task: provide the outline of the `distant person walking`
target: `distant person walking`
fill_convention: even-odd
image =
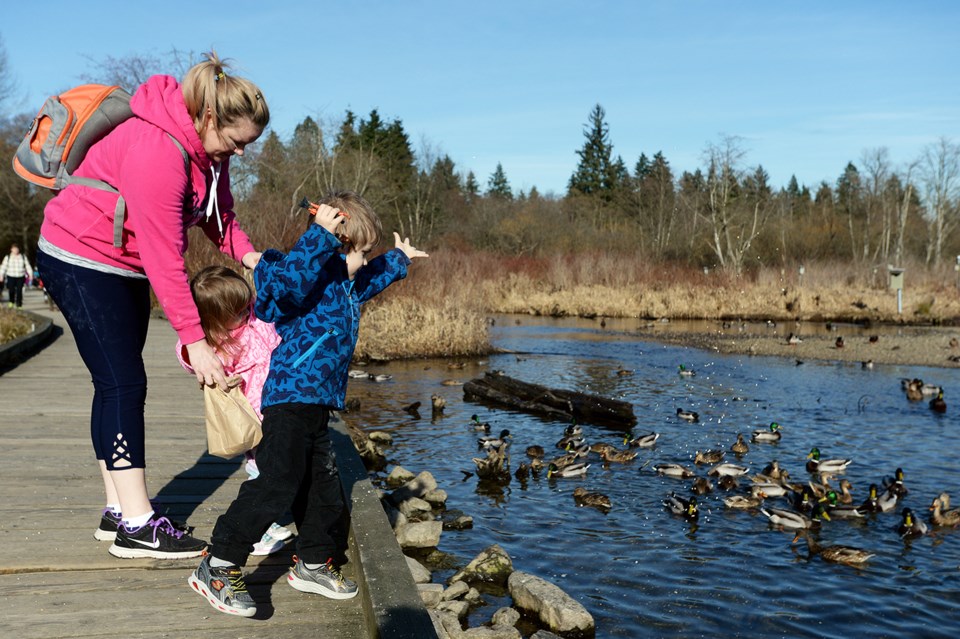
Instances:
[[[8,306],[20,308],[23,304],[23,289],[26,282],[33,270],[25,254],[21,254],[19,246],[14,242],[10,248],[10,252],[0,263],[0,283],[4,283],[9,292]]]
[[[116,556],[173,559],[199,556],[207,545],[155,512],[148,495],[145,478],[144,411],[147,383],[142,354],[149,324],[151,288],[186,350],[199,382],[227,388],[222,363],[205,339],[184,263],[188,227],[199,226],[219,250],[253,269],[261,258],[235,220],[228,161],[260,137],[269,120],[269,110],[258,87],[248,80],[227,74],[228,67],[213,52],[186,72],[181,85],[172,76],[153,76],[137,89],[130,103],[134,116],[121,123],[90,149],[73,175],[103,180],[116,188],[127,204],[119,247],[115,246],[114,215],[118,195],[76,184],[65,187],[46,205],[37,261],[44,285],[69,325],[94,386],[90,428],[106,494],[106,503],[95,538],[114,541],[108,552]]]

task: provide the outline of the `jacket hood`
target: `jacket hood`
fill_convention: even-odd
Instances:
[[[198,164],[205,173],[211,164],[186,106],[180,85],[173,76],[161,75],[154,75],[137,89],[131,100],[130,105],[134,114],[141,119],[155,125],[171,135],[181,143],[194,163]]]

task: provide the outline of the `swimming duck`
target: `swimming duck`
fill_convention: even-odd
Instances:
[[[351,378],[358,379],[362,378],[366,378],[370,375],[366,371],[358,369],[353,369],[348,371],[348,377]]]
[[[799,335],[797,335],[791,332],[788,336],[787,341],[787,345],[796,345],[802,342],[802,340]]]
[[[859,509],[863,512],[870,512],[874,513],[883,512],[889,512],[895,508],[898,500],[898,496],[890,491],[886,491],[880,496],[878,492],[878,488],[876,484],[871,484],[869,488],[869,493],[867,498]]]
[[[921,382],[920,386],[920,390],[923,396],[927,397],[931,397],[939,395],[943,391],[941,386]]]
[[[904,483],[904,471],[898,467],[895,471],[894,477],[890,478],[885,478],[882,483],[883,487],[888,491],[895,493],[900,498],[905,497],[909,492]]]
[[[686,368],[684,364],[680,364],[678,368],[678,372],[680,376],[685,377],[692,377],[696,375],[696,373],[694,370]]]
[[[564,437],[581,437],[583,433],[582,427],[573,420],[570,425],[566,426],[563,433]]]
[[[369,374],[368,378],[372,381],[379,383],[387,381],[392,379],[392,375],[388,374]]]
[[[775,525],[782,529],[797,529],[816,528],[820,526],[820,520],[823,519],[829,520],[830,518],[821,504],[817,504],[809,517],[799,512],[776,508],[766,509],[761,507],[761,512]]]
[[[659,464],[654,466],[654,470],[660,475],[684,479],[694,477],[695,473],[679,464],[669,463]]]
[[[584,442],[575,446],[572,441],[565,449],[568,453],[580,458],[585,457],[591,452],[591,447]]]
[[[691,521],[695,521],[698,517],[699,513],[697,502],[695,497],[691,497],[689,500],[681,498],[672,492],[662,502],[667,509],[672,513],[683,517]]]
[[[518,480],[523,481],[529,477],[530,473],[530,466],[525,462],[521,462],[518,466],[514,474],[514,475]]]
[[[914,517],[911,509],[905,508],[902,512],[902,521],[897,530],[901,538],[920,536],[926,534],[928,530],[927,525],[922,521]]]
[[[692,411],[688,411],[681,408],[677,408],[676,413],[677,417],[683,420],[691,423],[695,423],[699,422],[699,416],[697,412]]]
[[[498,450],[505,446],[509,446],[509,442],[512,438],[509,429],[502,429],[498,437],[482,437],[478,439],[478,447],[485,450]]]
[[[922,380],[916,378],[912,380],[906,380],[906,385],[904,388],[907,399],[911,401],[918,401],[922,400],[924,396],[922,390],[923,383]]]
[[[614,446],[606,442],[596,442],[589,445],[589,450],[594,453],[601,454],[605,450],[609,450],[613,451],[618,450]]]
[[[931,409],[938,413],[946,413],[947,408],[945,400],[943,398],[943,392],[944,391],[940,390],[935,398],[930,400],[929,405]]]
[[[821,556],[824,560],[837,563],[854,566],[859,566],[876,555],[854,547],[842,545],[836,545],[822,546],[816,542],[806,529],[800,529],[792,542],[795,543],[802,537],[806,540],[809,553]]]
[[[841,504],[852,504],[853,500],[852,494],[853,490],[851,482],[843,477],[838,484],[839,490],[838,499]]]
[[[791,494],[791,491],[780,483],[774,483],[756,483],[751,485],[751,495],[756,496],[762,493],[767,497],[779,497]]]
[[[819,503],[819,499],[815,495],[809,487],[804,487],[800,492],[792,494],[790,498],[791,505],[798,511],[803,512],[812,512],[816,504]]]
[[[718,483],[719,488],[725,491],[729,491],[737,489],[739,487],[739,483],[737,478],[733,476],[729,475],[724,475],[719,478]]]
[[[827,510],[832,518],[861,518],[865,515],[860,511],[858,507],[848,504],[841,504],[839,501],[839,496],[836,491],[830,490],[824,498],[826,504]]]
[[[861,368],[865,370],[872,370],[874,367],[874,363],[872,359],[869,359],[862,362],[861,363]]]
[[[528,457],[535,458],[541,458],[545,456],[545,451],[543,447],[539,445],[531,445],[526,448],[525,452]]]
[[[661,434],[654,432],[652,432],[646,435],[641,435],[631,439],[629,432],[624,438],[624,445],[631,447],[649,448],[653,446],[659,438]]]
[[[960,509],[949,509],[945,506],[942,498],[943,494],[939,497],[934,499],[930,509],[931,513],[931,522],[936,526],[955,527],[960,526]]]
[[[576,463],[560,468],[555,463],[551,463],[548,467],[547,475],[548,479],[553,477],[568,478],[580,477],[585,475],[590,466],[588,463]]]
[[[577,455],[568,453],[552,460],[550,463],[561,469],[574,464],[577,463],[578,457]]]
[[[846,459],[832,459],[822,460],[820,457],[821,454],[819,448],[813,447],[807,457],[808,459],[806,466],[807,471],[813,473],[842,473],[852,462],[852,460]]]
[[[637,456],[638,452],[629,449],[621,451],[615,449],[612,451],[609,449],[605,449],[599,454],[604,462],[626,463],[632,460]]]
[[[725,476],[739,477],[749,473],[749,468],[744,466],[724,462],[717,464],[707,471],[707,475],[720,477]]]
[[[578,506],[587,506],[596,508],[603,511],[609,511],[611,508],[611,501],[609,496],[599,493],[588,492],[584,487],[577,487],[573,493],[574,499]]]
[[[556,442],[556,448],[563,449],[567,449],[579,447],[585,443],[585,439],[581,435],[577,434],[578,435],[564,435],[561,439]]]
[[[691,491],[696,494],[701,495],[712,492],[713,487],[710,481],[706,478],[702,477],[697,477],[691,487]]]
[[[753,442],[763,442],[770,443],[779,442],[782,436],[780,431],[782,427],[776,422],[771,422],[767,430],[754,430],[751,438]]]
[[[445,399],[437,394],[431,395],[432,413],[435,416],[439,416],[444,411],[446,404]]]
[[[694,462],[696,464],[715,464],[721,462],[725,456],[725,452],[721,450],[709,450],[702,452],[696,450]]]
[[[473,414],[471,417],[470,427],[474,430],[479,432],[490,433],[491,427],[488,422],[481,422],[481,421],[477,414]]]
[[[737,441],[731,445],[731,451],[738,455],[742,455],[749,452],[749,447],[744,440],[742,433],[738,433],[737,437]]]
[[[633,375],[634,371],[629,369],[625,369],[620,366],[615,372],[616,375],[620,377],[625,377]]]
[[[724,504],[729,508],[742,509],[756,508],[762,505],[766,495],[761,491],[750,497],[739,495],[734,495],[723,499]]]
[[[761,473],[763,477],[767,478],[771,481],[780,481],[783,472],[779,465],[778,460],[774,459],[764,467]]]

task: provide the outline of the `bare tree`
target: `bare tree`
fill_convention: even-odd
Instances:
[[[186,72],[200,57],[195,53],[183,51],[173,48],[168,52],[159,56],[151,54],[129,54],[121,57],[107,56],[100,58],[84,56],[92,66],[92,71],[80,75],[83,82],[118,85],[130,91],[134,90],[153,75],[166,74],[181,78]]]
[[[865,215],[862,221],[860,230],[863,249],[863,257],[875,260],[879,257],[885,262],[889,254],[892,231],[892,218],[896,203],[890,201],[887,187],[890,176],[889,152],[885,146],[863,151],[861,159],[861,182]],[[874,226],[878,217],[880,222],[879,238]],[[870,248],[876,239],[876,245]]]
[[[10,101],[17,90],[17,85],[10,67],[6,49],[1,36],[0,37],[0,109],[4,108],[6,103]]]
[[[923,152],[920,162],[920,169],[928,218],[928,241],[926,255],[926,263],[940,264],[943,245],[951,232],[957,227],[958,221],[957,200],[960,193],[960,147],[947,138],[941,137],[938,141],[927,146]]]

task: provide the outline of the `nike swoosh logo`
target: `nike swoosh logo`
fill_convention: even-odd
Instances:
[[[129,539],[129,541],[148,547],[155,549],[159,548],[160,543],[159,540],[155,540],[152,542],[148,542],[135,539]]]

